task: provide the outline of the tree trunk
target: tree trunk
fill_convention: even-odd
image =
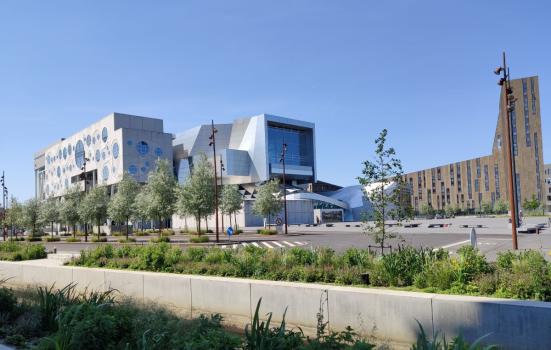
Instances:
[[[230,212],[229,216],[230,226],[232,226],[232,217]]]
[[[129,220],[127,217],[126,222],[126,239],[128,242],[129,236]]]
[[[195,219],[196,219],[196,223],[197,235],[200,236],[201,234],[201,218],[200,216],[196,216]]]
[[[162,235],[162,227],[163,225],[161,217],[159,217],[159,237],[163,236]]]
[[[235,229],[237,230],[238,228],[236,216],[236,212],[234,212],[234,221]]]
[[[73,224],[73,238],[76,239],[76,224]]]
[[[98,241],[100,241],[100,221],[99,219],[97,223],[98,225],[98,229],[97,233],[98,237]]]
[[[53,232],[53,224],[55,223],[51,222],[51,237],[53,238],[54,237]]]
[[[206,233],[208,233],[208,216],[209,215],[205,216],[205,223],[206,225],[205,224],[206,229]]]

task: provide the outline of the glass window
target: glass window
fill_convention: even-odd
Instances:
[[[283,143],[287,144],[287,147],[285,159],[286,164],[304,166],[313,166],[313,149],[312,134],[310,130],[303,130],[280,126],[270,125],[268,127],[268,145],[269,161],[272,163],[279,163],[281,158]]]
[[[135,175],[137,172],[137,167],[134,165],[130,165],[128,169],[128,172],[133,175]]]
[[[98,150],[96,150],[95,157],[96,162],[99,162],[101,158],[100,151]]]
[[[108,131],[106,127],[105,126],[102,130],[102,138],[103,142],[106,142],[108,139]]]
[[[155,154],[157,157],[161,157],[163,154],[163,150],[159,147],[158,146],[155,150]]]
[[[57,170],[57,176],[60,177],[61,177],[61,169],[58,165]]]
[[[75,150],[75,164],[80,168],[82,168],[84,164],[85,153],[84,149],[84,145],[82,141],[80,140],[79,140],[76,145]]]
[[[89,135],[87,135],[86,140],[86,145],[89,146],[90,146],[91,142],[91,136]]]
[[[119,155],[119,147],[118,143],[114,143],[113,146],[112,150],[114,159],[117,159]]]
[[[141,141],[137,144],[136,148],[138,153],[142,156],[144,156],[148,154],[149,150],[149,146],[145,141]]]
[[[105,180],[106,182],[109,178],[109,170],[108,166],[104,166],[102,172],[104,182]]]
[[[66,146],[63,150],[63,159],[66,159],[67,157],[67,150]]]
[[[68,153],[69,157],[72,153],[72,147],[70,143],[67,148]]]

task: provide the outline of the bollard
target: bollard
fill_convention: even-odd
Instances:
[[[473,227],[471,230],[470,234],[470,238],[471,246],[476,249],[477,247],[477,237],[475,228]]]

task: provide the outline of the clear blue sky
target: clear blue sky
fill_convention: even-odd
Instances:
[[[9,191],[22,200],[34,194],[33,152],[114,111],[163,118],[167,132],[179,132],[214,118],[218,122],[230,122],[233,118],[268,113],[316,122],[318,175],[321,180],[347,185],[355,184],[363,160],[372,157],[374,139],[382,128],[389,128],[389,143],[395,147],[407,172],[490,153],[498,110],[498,88],[492,69],[499,63],[502,51],[507,50],[513,76],[540,75],[544,155],[551,156],[551,125],[546,119],[551,93],[551,7],[547,1],[203,1],[16,1],[0,2],[0,168],[6,171]]]

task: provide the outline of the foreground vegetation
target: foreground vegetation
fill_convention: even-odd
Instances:
[[[307,350],[376,349],[375,345],[358,335],[350,327],[342,332],[329,332],[323,318],[319,315],[316,337],[306,337],[300,329],[288,329],[284,320],[278,325],[271,325],[271,314],[266,315],[267,321],[262,321],[259,313],[260,299],[250,324],[245,328],[243,337],[223,328],[221,315],[204,316],[191,320],[181,318],[160,307],[136,305],[128,301],[116,301],[114,291],[77,293],[75,284],[61,289],[39,287],[17,293],[5,287],[0,287],[0,309],[2,313],[0,320],[0,339],[9,344],[21,348],[43,350],[144,349],[180,349],[207,350],[215,349],[272,350],[299,349]],[[411,349],[418,350],[430,349],[441,350],[456,349],[460,350],[495,349],[495,346],[468,345],[462,337],[457,337],[447,344],[444,337],[428,339],[421,325],[418,339]]]
[[[0,243],[0,260],[17,261],[37,259],[47,258],[45,248],[42,244],[38,244],[24,243],[16,241],[6,241]]]
[[[233,250],[214,248],[189,248],[185,250],[165,244],[116,247],[105,245],[89,251],[83,251],[78,259],[70,263],[81,266],[208,275],[262,279],[271,280],[328,283],[344,285],[369,285],[379,287],[401,287],[429,292],[492,296],[499,297],[551,301],[551,266],[538,251],[530,251],[518,253],[508,252],[499,254],[496,263],[487,262],[485,257],[469,246],[462,247],[456,256],[450,256],[447,251],[426,249],[402,248],[378,258],[366,250],[351,249],[339,254],[330,249],[307,250],[299,248],[284,250],[266,249],[249,246],[243,249]]]

